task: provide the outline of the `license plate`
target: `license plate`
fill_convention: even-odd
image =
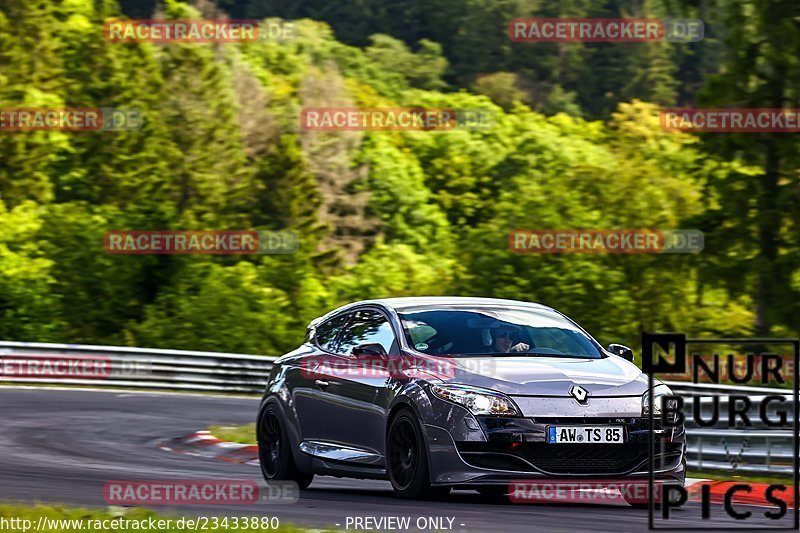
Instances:
[[[548,435],[547,442],[552,444],[567,443],[624,443],[624,428],[621,426],[548,426]]]

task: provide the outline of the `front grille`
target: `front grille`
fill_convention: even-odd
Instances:
[[[632,470],[647,460],[648,454],[648,443],[600,444],[550,444],[537,442],[508,444],[479,442],[464,442],[458,444],[458,449],[465,461],[474,466],[507,470],[541,471],[553,474],[623,474]],[[535,467],[531,468],[526,462]]]
[[[521,451],[521,456],[539,468],[547,472],[560,473],[624,473],[636,467],[648,458],[647,443],[601,444],[560,444],[532,443]]]

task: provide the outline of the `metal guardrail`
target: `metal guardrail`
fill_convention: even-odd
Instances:
[[[169,390],[261,394],[276,357],[227,353],[101,346],[0,341],[0,382],[80,385]],[[685,411],[688,439],[688,466],[696,470],[722,470],[730,472],[789,475],[793,472],[794,446],[792,429],[772,429],[755,419],[750,429],[713,429],[699,427],[692,418],[692,402],[696,396],[701,396],[701,413],[706,420],[712,400],[708,396],[723,394],[740,394],[749,396],[754,405],[766,394],[787,394],[791,403],[791,391],[784,389],[667,382],[675,392],[686,398]],[[47,359],[66,358],[98,358],[104,372],[99,377],[79,379],[49,375],[9,375],[6,371],[6,361],[14,361],[14,356],[27,359],[37,356]],[[726,400],[721,400],[721,414],[727,416]],[[787,412],[788,420],[793,418],[792,405]]]
[[[794,470],[794,431],[792,425],[794,415],[793,390],[787,389],[680,382],[665,382],[674,392],[684,398],[684,414],[688,437],[687,448],[687,463],[689,467],[698,470],[725,471],[731,473],[748,473],[784,475],[791,476]],[[784,410],[788,426],[773,428],[762,421],[759,414],[750,415],[750,426],[725,429],[701,426],[694,418],[694,402],[699,402],[699,415],[705,422],[713,419],[714,396],[718,396],[718,414],[723,421],[728,418],[729,406],[728,395],[746,396],[752,402],[751,413],[758,413],[758,407],[765,397],[771,395],[785,396],[787,403]],[[777,420],[775,409],[769,411],[770,420]],[[739,427],[743,425],[739,419]]]
[[[247,393],[262,393],[275,357],[211,352],[82,345],[32,343],[1,341],[0,346],[0,358],[4,362],[0,369],[0,382],[82,385],[189,391]],[[13,356],[28,357],[40,356],[45,360],[61,357],[70,358],[85,356],[89,359],[98,358],[103,367],[96,377],[73,378],[56,376],[53,372],[46,373],[41,369],[22,371],[13,368]]]

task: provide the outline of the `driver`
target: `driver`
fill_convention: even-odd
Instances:
[[[512,326],[500,326],[492,331],[492,335],[493,341],[492,346],[494,351],[498,353],[521,352],[528,350],[531,347],[527,344],[522,342],[518,342],[520,335],[519,329]]]

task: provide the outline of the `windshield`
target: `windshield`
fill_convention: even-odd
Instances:
[[[438,306],[406,309],[399,313],[408,343],[418,351],[430,354],[473,356],[509,356],[518,355],[554,357],[603,358],[594,342],[576,326],[559,314],[548,309],[477,307],[463,308]]]

